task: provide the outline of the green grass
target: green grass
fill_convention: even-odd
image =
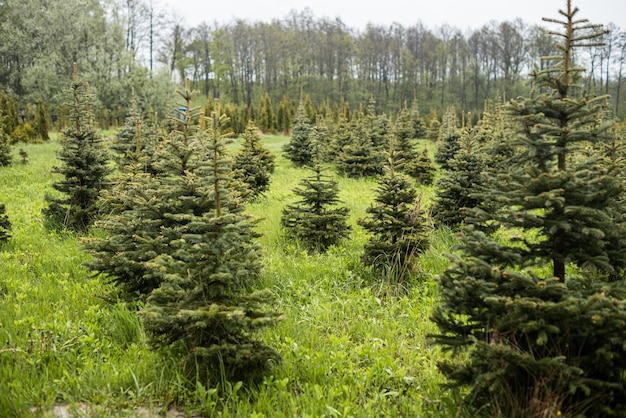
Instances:
[[[0,416],[51,416],[54,405],[69,404],[78,416],[150,416],[175,408],[189,415],[248,417],[405,416],[429,416],[448,417],[457,415],[457,396],[441,388],[442,378],[435,364],[444,357],[426,335],[436,331],[429,317],[438,296],[433,278],[447,266],[444,254],[455,241],[449,231],[433,231],[430,248],[421,258],[420,277],[403,297],[382,297],[373,277],[358,261],[367,235],[356,223],[372,200],[375,181],[339,178],[340,197],[351,212],[352,238],[322,255],[311,255],[280,231],[281,209],[295,198],[291,192],[306,171],[295,169],[279,155],[286,137],[266,136],[266,144],[279,156],[269,192],[249,206],[249,212],[262,218],[258,227],[264,252],[263,283],[276,293],[276,308],[285,313],[285,320],[259,336],[282,353],[283,361],[262,382],[252,385],[193,382],[181,375],[173,355],[149,350],[140,322],[132,309],[107,300],[112,286],[85,270],[81,263],[89,256],[82,251],[79,237],[45,230],[41,214],[45,193],[51,193],[57,141],[15,147],[15,164],[0,170],[0,202],[5,203],[13,228],[13,239],[1,249],[2,271],[0,278]],[[26,149],[30,163],[19,165],[18,148]],[[433,197],[432,187],[424,190],[425,202]]]

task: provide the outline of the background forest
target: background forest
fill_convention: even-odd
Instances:
[[[441,116],[450,105],[479,117],[486,99],[499,95],[507,99],[528,93],[527,75],[538,58],[553,53],[554,39],[541,25],[517,20],[491,23],[465,31],[446,25],[434,27],[421,23],[406,27],[396,23],[388,26],[370,25],[361,30],[348,27],[339,19],[317,18],[309,10],[297,11],[268,23],[240,20],[206,23],[191,28],[174,12],[151,0],[84,1],[36,0],[25,2],[2,0],[0,4],[0,24],[3,40],[0,44],[0,85],[7,95],[18,103],[18,115],[24,121],[35,116],[35,103],[42,99],[53,120],[63,122],[62,93],[71,80],[72,63],[76,62],[85,80],[89,80],[98,105],[97,121],[101,127],[120,126],[129,107],[132,85],[143,111],[163,115],[169,112],[174,83],[190,78],[192,88],[232,106],[224,109],[231,117],[236,131],[242,132],[250,115],[265,130],[286,130],[289,124],[278,120],[265,127],[258,120],[261,106],[270,106],[275,116],[286,110],[293,115],[301,94],[308,94],[317,114],[340,108],[357,108],[374,97],[379,111],[391,115],[415,101],[422,115]],[[603,45],[581,51],[579,59],[588,69],[584,84],[591,94],[611,93],[611,104],[617,116],[622,118],[626,111],[621,90],[626,54],[626,32],[609,23]],[[237,113],[246,114],[237,125]]]

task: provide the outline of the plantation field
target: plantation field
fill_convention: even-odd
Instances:
[[[370,275],[359,260],[367,235],[356,223],[372,200],[375,181],[339,178],[340,198],[350,210],[351,239],[321,255],[311,255],[280,231],[281,208],[295,199],[292,190],[307,171],[294,168],[279,153],[287,137],[266,136],[263,141],[279,157],[269,192],[248,206],[249,211],[262,219],[258,227],[264,258],[263,284],[276,294],[276,309],[284,313],[284,321],[264,331],[259,338],[278,350],[284,359],[258,384],[195,381],[181,374],[179,365],[166,350],[150,350],[134,307],[111,300],[112,286],[101,277],[95,277],[81,265],[89,256],[82,250],[79,236],[46,230],[41,213],[45,195],[54,193],[52,167],[57,163],[55,154],[60,147],[57,141],[15,147],[13,166],[0,169],[0,202],[5,203],[13,228],[13,238],[0,251],[2,274],[0,278],[0,417],[23,416],[54,416],[62,413],[78,416],[217,416],[240,417],[421,417],[428,416],[449,417],[457,415],[458,394],[442,387],[443,379],[436,366],[443,355],[427,336],[437,331],[429,318],[438,293],[434,279],[448,264],[444,255],[456,241],[450,231],[432,231],[430,249],[421,256],[419,275],[403,293]],[[21,164],[17,154],[20,147],[28,153],[28,164]],[[425,187],[423,203],[428,206],[435,192]]]

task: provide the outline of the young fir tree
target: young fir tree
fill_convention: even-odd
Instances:
[[[393,137],[394,147],[396,150],[398,161],[403,161],[405,164],[415,159],[417,155],[414,149],[413,142],[414,137],[412,119],[401,120],[402,111],[400,116],[394,123],[391,130],[391,134]],[[404,109],[405,117],[410,114],[407,109]]]
[[[37,103],[35,117],[33,125],[34,132],[37,139],[41,141],[49,141],[49,126],[46,107],[42,99],[39,99]]]
[[[348,135],[342,139],[350,141],[341,146],[336,158],[337,168],[340,174],[353,178],[376,176],[382,174],[385,160],[385,150],[388,145],[388,121],[384,115],[377,115],[375,109],[375,102],[372,98],[368,105],[366,113],[361,112],[356,120],[350,122],[351,128]]]
[[[485,199],[498,199],[500,210],[490,213],[475,211],[477,221],[493,220],[508,232],[507,239],[494,239],[469,227],[462,238],[461,252],[439,279],[441,302],[433,315],[440,332],[435,341],[456,354],[441,364],[441,369],[453,385],[467,386],[468,415],[520,417],[573,416],[623,416],[626,409],[626,289],[623,270],[626,261],[623,195],[623,175],[605,169],[599,151],[599,143],[609,131],[609,123],[598,123],[598,115],[607,97],[587,97],[581,85],[583,69],[574,65],[574,48],[595,44],[602,32],[599,27],[575,16],[578,10],[568,1],[560,19],[545,19],[563,27],[558,33],[560,55],[545,58],[550,65],[541,70],[535,68],[531,75],[539,94],[510,102],[509,109],[519,123],[517,142],[521,152],[509,160],[511,168],[492,183],[496,188],[485,194]]]
[[[280,357],[275,351],[254,338],[253,330],[276,323],[279,315],[267,309],[272,297],[268,290],[256,290],[261,268],[261,256],[254,229],[255,221],[243,211],[243,207],[232,203],[229,188],[230,164],[226,154],[225,143],[230,134],[226,129],[228,119],[217,107],[197,135],[187,138],[187,144],[178,144],[178,151],[188,150],[190,158],[172,169],[178,174],[162,183],[159,194],[166,202],[177,203],[169,208],[165,216],[175,222],[164,229],[163,234],[169,237],[168,252],[157,256],[149,265],[162,272],[163,280],[148,298],[142,316],[152,343],[155,347],[175,346],[186,356],[189,374],[220,378],[222,370],[227,378],[238,379],[261,372]],[[203,158],[192,158],[194,152]]]
[[[243,142],[239,151],[234,157],[232,166],[234,175],[247,185],[251,192],[253,197],[257,196],[268,190],[271,176],[275,168],[275,157],[267,147],[262,143],[259,131],[255,124],[250,120],[243,135]]]
[[[403,166],[402,171],[409,176],[413,178],[421,185],[425,185],[427,186],[432,185],[435,177],[436,170],[430,157],[428,149],[426,147],[416,157],[409,161]]]
[[[142,136],[142,120],[137,108],[135,98],[134,89],[132,89],[130,114],[126,118],[124,123],[117,132],[114,139],[109,147],[114,153],[117,161],[120,168],[130,163],[133,158],[132,156],[137,150],[137,146],[141,147],[142,145],[141,141],[138,141],[138,137]]]
[[[344,147],[349,145],[352,141],[352,130],[355,129],[355,121],[351,121],[343,115],[339,115],[337,122],[333,126],[330,142],[329,153],[330,153],[329,157],[332,161],[336,162],[343,151]]]
[[[324,252],[331,246],[348,237],[350,229],[346,222],[349,216],[349,211],[346,207],[338,206],[341,202],[338,197],[339,190],[337,181],[325,174],[326,169],[322,166],[321,157],[316,157],[314,165],[311,169],[312,175],[301,180],[299,186],[292,191],[301,199],[283,209],[281,221],[282,226],[313,251]]]
[[[286,158],[290,160],[296,167],[311,165],[313,158],[313,144],[310,136],[312,128],[312,124],[311,119],[307,116],[306,109],[302,101],[298,107],[296,116],[291,131],[291,139],[283,148]]]
[[[402,141],[406,141],[410,143],[409,140],[417,138],[415,129],[415,125],[411,109],[410,109],[405,106],[399,113],[393,125],[393,132],[396,138],[396,145],[401,147]],[[398,151],[402,151],[400,147]]]
[[[444,171],[449,168],[448,162],[452,160],[461,147],[460,142],[461,137],[458,124],[455,108],[449,108],[444,115],[437,140],[438,146],[435,156],[435,162],[439,164]]]
[[[124,132],[132,132],[132,136],[122,136],[126,140],[124,159],[111,189],[102,190],[98,204],[102,219],[95,221],[95,227],[106,232],[104,237],[96,236],[84,239],[83,244],[92,256],[86,266],[92,271],[104,274],[122,290],[122,298],[129,300],[144,299],[155,288],[159,285],[161,278],[160,274],[147,266],[147,262],[168,250],[168,241],[161,233],[163,228],[168,225],[165,214],[166,206],[159,195],[160,184],[156,176],[160,174],[155,168],[156,159],[155,148],[145,146],[146,142],[142,136],[141,121],[137,118],[127,118]],[[187,125],[192,118],[192,109],[188,108]],[[136,142],[133,148],[129,143],[132,139]],[[164,171],[164,175],[171,174]]]
[[[6,209],[4,204],[0,203],[0,244],[7,242],[11,237],[12,225],[6,213]]]
[[[467,216],[467,209],[481,206],[484,200],[479,197],[482,185],[485,181],[482,174],[486,166],[482,156],[474,148],[476,144],[473,137],[474,129],[470,127],[465,129],[459,142],[463,146],[447,164],[448,168],[439,179],[436,185],[436,195],[434,203],[431,209],[432,218],[436,226],[443,225],[450,227],[456,227],[462,224]]]
[[[391,284],[402,288],[406,283],[407,279],[415,270],[417,257],[428,247],[427,226],[421,210],[420,203],[421,198],[406,177],[396,171],[395,153],[391,142],[385,176],[379,180],[376,190],[375,203],[366,209],[368,216],[356,222],[371,234],[370,238],[364,247],[364,254],[362,259],[365,264],[371,266],[378,272]]]
[[[11,145],[9,136],[0,128],[0,166],[7,166],[11,165],[12,160],[11,153]],[[1,120],[1,113],[0,115],[0,122]]]
[[[108,187],[109,183],[107,176],[112,172],[108,164],[108,157],[101,138],[94,125],[91,100],[87,85],[77,80],[76,67],[74,65],[74,79],[69,92],[67,105],[69,109],[70,126],[66,128],[61,139],[62,147],[59,153],[61,165],[54,168],[53,172],[60,174],[64,178],[53,183],[52,187],[61,193],[60,197],[45,196],[49,206],[42,211],[46,219],[56,225],[79,232],[85,231],[95,220],[97,212],[97,202],[100,191]]]
[[[477,144],[480,154],[484,155],[487,166],[491,169],[496,170],[505,170],[508,166],[507,160],[515,154],[515,150],[510,138],[515,136],[515,132],[511,115],[507,114],[503,103],[499,100],[495,101],[486,101],[485,108],[481,120],[477,126],[476,135]]]

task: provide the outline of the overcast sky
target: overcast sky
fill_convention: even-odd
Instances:
[[[183,18],[188,25],[195,26],[203,21],[209,23],[214,22],[227,23],[237,18],[245,19],[250,22],[261,21],[269,22],[273,19],[283,19],[291,10],[301,11],[308,7],[316,18],[326,17],[331,18],[339,17],[349,28],[362,29],[368,23],[388,25],[395,22],[407,27],[421,20],[429,29],[447,23],[461,29],[478,28],[492,20],[498,21],[511,20],[519,17],[530,24],[546,24],[541,22],[542,17],[558,18],[558,10],[566,8],[566,0],[379,0],[375,1],[357,0],[217,0],[161,0]],[[626,31],[626,0],[573,0],[573,5],[581,9],[576,17],[589,19],[593,23],[607,24],[611,21]]]

